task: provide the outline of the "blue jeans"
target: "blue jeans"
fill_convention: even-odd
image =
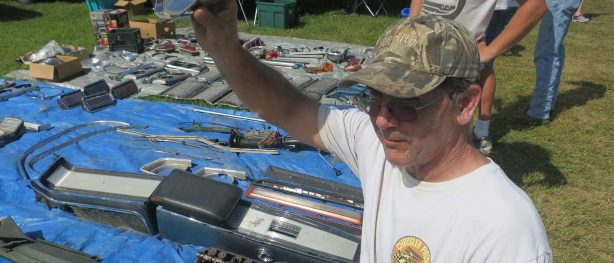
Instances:
[[[559,89],[562,70],[564,65],[565,51],[563,42],[572,20],[573,15],[580,5],[581,0],[546,0],[548,10],[542,18],[534,55],[534,62],[536,69],[536,85],[530,103],[530,107],[527,113],[529,116],[538,119],[550,119],[550,114],[555,104],[557,94]]]

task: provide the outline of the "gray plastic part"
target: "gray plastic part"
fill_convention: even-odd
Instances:
[[[261,205],[239,204],[226,224],[221,226],[207,223],[167,210],[160,206],[156,207],[156,216],[161,237],[185,244],[192,244],[218,248],[252,258],[258,258],[258,250],[264,248],[271,252],[275,262],[358,262],[360,251],[360,230],[327,221],[309,218],[283,210]],[[291,236],[277,223],[284,222],[292,229],[299,228],[299,232]]]
[[[70,248],[39,239],[34,239],[27,236],[22,232],[10,216],[0,220],[0,257],[8,259],[14,262],[26,262],[64,263],[73,262],[78,263],[99,262],[98,258]]]
[[[208,86],[197,94],[192,97],[194,99],[200,99],[210,104],[215,104],[218,100],[231,91],[230,87],[226,84],[217,82],[218,83],[213,83]]]
[[[216,102],[215,104],[220,105],[234,106],[239,107],[243,107],[244,105],[242,102],[234,92],[231,92]]]
[[[167,96],[175,98],[190,98],[201,91],[205,87],[205,83],[200,81],[196,80],[187,79],[177,84],[162,92],[161,95]]]
[[[147,174],[160,175],[168,175],[169,172],[174,169],[177,169],[185,171],[189,171],[192,166],[192,161],[188,159],[168,158],[161,158],[151,162],[140,167],[140,171]]]
[[[158,233],[155,220],[150,213],[147,203],[149,197],[164,177],[155,175],[128,173],[100,170],[77,168],[60,157],[36,180],[30,181],[30,186],[36,193],[38,197],[51,208],[58,208],[74,212],[78,217],[107,224],[125,229],[152,235]]]
[[[217,68],[211,66],[210,68],[209,66],[209,71],[205,72],[195,76],[199,81],[202,81],[208,84],[210,84],[221,79],[221,74]]]
[[[37,123],[24,122],[24,126],[26,130],[30,131],[37,132],[48,130],[52,128],[51,124],[50,123],[36,124]]]
[[[300,90],[314,82],[318,80],[307,76],[295,76],[288,80],[292,83],[292,85]]]
[[[337,87],[338,79],[328,78],[326,79],[321,79],[309,85],[302,89],[302,93],[315,100],[319,100],[325,95],[333,91]]]

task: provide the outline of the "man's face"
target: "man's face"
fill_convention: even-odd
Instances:
[[[426,163],[444,153],[450,139],[450,132],[454,129],[455,115],[449,100],[445,98],[447,96],[446,92],[439,88],[417,98],[409,99],[398,99],[372,90],[372,97],[375,102],[369,111],[370,118],[378,137],[384,148],[387,160],[396,165],[412,169]],[[378,104],[383,105],[379,108]]]

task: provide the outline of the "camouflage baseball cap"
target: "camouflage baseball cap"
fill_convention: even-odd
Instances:
[[[373,60],[369,66],[356,72],[340,81],[339,86],[346,87],[357,83],[361,83],[390,96],[401,98],[411,98],[419,96],[432,90],[442,83],[447,77],[465,78],[476,82],[480,74],[479,65],[479,56],[475,41],[464,27],[455,21],[432,16],[420,16],[404,19],[390,26],[379,39],[373,51]]]

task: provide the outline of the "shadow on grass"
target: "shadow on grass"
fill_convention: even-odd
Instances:
[[[535,124],[530,121],[526,114],[530,102],[531,96],[518,96],[516,102],[509,106],[505,107],[501,107],[501,100],[495,100],[494,105],[498,110],[493,116],[493,120],[492,138],[495,141],[504,136],[511,130],[527,130],[535,127]],[[553,113],[555,122],[558,114],[571,108],[586,104],[588,101],[604,97],[607,89],[606,85],[585,81],[570,81],[569,83],[577,87],[573,89],[558,93],[557,100]]]
[[[514,45],[514,46],[504,53],[503,56],[520,57],[522,56],[521,52],[525,51],[527,49],[522,45]]]
[[[528,143],[520,142],[515,143],[501,144],[496,145],[496,150],[491,157],[506,173],[510,179],[520,186],[524,186],[539,185],[549,187],[566,185],[566,179],[562,173],[558,168],[551,164],[550,154],[547,150],[540,146]],[[535,178],[532,175],[536,173],[543,174],[543,177]]]
[[[0,22],[17,21],[30,19],[38,17],[42,15],[42,13],[13,6],[7,5],[0,3]]]
[[[566,184],[566,180],[564,176],[557,167],[551,164],[550,155],[548,150],[540,146],[524,142],[510,143],[496,143],[500,138],[504,136],[512,130],[524,130],[536,127],[535,125],[527,121],[526,112],[531,96],[519,96],[514,104],[500,109],[493,117],[492,137],[495,144],[495,150],[490,158],[496,161],[516,184],[521,186],[540,185],[548,187],[555,186],[560,186]],[[556,115],[568,109],[586,104],[588,101],[604,97],[607,89],[605,85],[595,83],[587,81],[573,81],[569,83],[577,87],[558,94],[554,113],[556,122]],[[544,175],[541,177],[535,177],[538,175]]]
[[[598,17],[604,15],[608,15],[604,13],[585,13],[584,16],[590,19],[594,19]]]

